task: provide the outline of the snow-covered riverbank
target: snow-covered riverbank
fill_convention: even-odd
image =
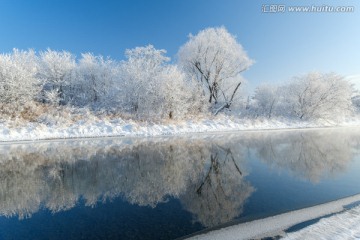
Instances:
[[[281,239],[293,240],[294,239],[360,239],[360,194],[312,207],[290,212],[267,218],[228,227],[192,237],[188,239],[195,240],[199,240],[204,239],[208,240],[217,239],[230,240],[253,239],[259,239],[271,236],[281,236]],[[285,233],[287,229],[293,226],[304,222],[323,217],[329,215],[314,224],[310,225],[298,231],[289,233]],[[349,208],[345,207],[352,204],[356,206]]]
[[[69,123],[63,124],[58,123],[54,124],[32,123],[23,124],[17,124],[6,122],[0,124],[0,141],[44,140],[47,139],[84,138],[118,136],[149,136],[176,135],[190,133],[216,132],[225,131],[260,130],[312,128],[327,127],[343,127],[360,126],[360,119],[357,117],[350,118],[341,123],[322,121],[311,122],[287,119],[244,119],[223,115],[208,119],[203,119],[180,121],[170,121],[158,123],[152,122],[117,119],[107,119],[103,120],[99,118],[93,119],[81,120]]]
[[[295,232],[287,234],[284,238],[284,240],[291,240],[314,239],[340,239],[360,239],[360,205],[355,207],[327,218],[323,218],[318,222],[305,228]]]

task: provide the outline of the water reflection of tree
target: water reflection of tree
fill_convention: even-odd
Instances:
[[[94,206],[100,201],[104,202],[120,196],[133,204],[153,207],[171,197],[179,198],[185,209],[193,214],[194,220],[206,226],[214,226],[228,221],[241,214],[244,204],[255,189],[246,180],[246,160],[255,156],[275,168],[289,170],[301,178],[316,182],[325,176],[334,175],[345,170],[360,142],[360,135],[355,131],[349,132],[330,131],[268,132],[258,132],[229,135],[216,135],[209,137],[163,139],[157,138],[151,140],[135,139],[117,139],[101,141],[48,142],[33,144],[0,145],[0,216],[10,216],[27,217],[36,212],[43,206],[52,211],[56,212],[73,208],[80,199],[84,199],[87,206]]]
[[[197,174],[192,167],[193,162],[200,160],[203,156],[208,154],[208,150],[203,141],[195,141],[188,144],[181,141],[170,142],[170,144],[166,142],[156,145],[150,144],[140,145],[123,155],[122,160],[123,165],[121,171],[123,187],[122,192],[127,200],[132,203],[142,206],[148,205],[153,207],[160,202],[166,201],[166,197],[171,196],[178,197],[180,193],[184,192],[188,184],[190,177]]]
[[[242,196],[236,188],[242,188],[244,184],[242,169],[238,160],[229,147],[225,149],[215,144],[208,144],[214,140],[194,139],[180,139],[168,141],[160,139],[152,141],[145,141],[141,140],[129,142],[117,141],[102,143],[87,142],[63,143],[46,143],[30,145],[16,145],[1,149],[0,164],[0,214],[6,216],[12,216],[17,215],[21,218],[30,216],[44,206],[53,212],[71,209],[76,205],[80,198],[85,200],[85,205],[94,206],[99,201],[106,201],[115,197],[121,196],[131,203],[143,206],[155,206],[161,202],[167,201],[167,197],[177,197],[186,196],[191,191],[202,198],[194,198],[193,201],[204,201],[210,190],[215,190],[214,195],[208,195],[210,203],[216,198],[217,206],[212,207],[208,210],[221,212],[228,217],[222,217],[223,221],[237,215],[234,211],[240,210]],[[193,189],[189,186],[200,186],[210,160],[211,170],[201,190]],[[199,212],[199,210],[190,209],[190,211]],[[202,214],[208,214],[202,209]],[[200,223],[204,221],[199,218]]]
[[[241,214],[245,201],[252,193],[254,189],[244,178],[244,173],[241,168],[243,158],[235,158],[231,148],[225,148],[219,145],[215,144],[212,149],[210,156],[206,161],[206,167],[198,177],[191,182],[185,193],[181,198],[185,208],[194,214],[194,221],[197,221],[207,227],[215,226],[230,221]]]
[[[299,177],[305,179],[316,182],[325,177],[332,177],[344,171],[353,157],[354,151],[354,145],[359,136],[343,130],[333,130],[323,131],[309,130],[307,131],[279,132],[263,133],[259,133],[256,137],[252,137],[248,144],[250,148],[254,149],[256,154],[260,159],[276,168],[285,169],[292,172]]]

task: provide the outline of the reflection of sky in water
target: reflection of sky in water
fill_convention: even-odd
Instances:
[[[206,227],[213,227],[233,220],[240,221],[267,216],[281,212],[304,207],[351,195],[360,192],[359,180],[360,164],[359,154],[360,135],[357,129],[344,129],[332,130],[321,130],[254,132],[190,137],[141,139],[114,139],[87,141],[79,141],[47,142],[28,144],[0,145],[0,216],[0,239],[13,238],[62,239],[95,238],[154,239],[170,239],[188,234]]]

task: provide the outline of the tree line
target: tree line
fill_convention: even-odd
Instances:
[[[69,106],[79,108],[87,107],[95,111],[119,112],[141,119],[180,119],[202,114],[226,112],[231,111],[257,117],[291,116],[301,119],[329,118],[349,114],[360,102],[354,94],[354,90],[350,83],[342,77],[334,73],[323,74],[319,73],[312,73],[294,78],[292,82],[282,86],[266,85],[259,86],[245,105],[240,91],[243,80],[241,73],[247,70],[253,63],[241,45],[224,27],[204,29],[194,36],[190,35],[188,41],[179,49],[176,61],[171,62],[165,50],[155,48],[151,45],[126,50],[125,54],[126,60],[118,61],[89,53],[81,54],[80,59],[65,51],[56,51],[49,49],[38,53],[33,50],[20,50],[14,49],[12,53],[0,54],[0,105],[1,117],[7,116],[16,117],[21,116],[34,106],[44,105],[54,107]]]
[[[333,120],[345,117],[354,112],[358,108],[356,91],[351,83],[343,77],[335,73],[326,73],[312,72],[304,75],[295,77],[289,82],[278,86],[274,85],[264,84],[256,88],[256,89],[247,113],[254,116],[261,116],[269,118],[276,116],[290,117],[307,120],[316,119],[329,119]]]

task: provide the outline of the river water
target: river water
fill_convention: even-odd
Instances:
[[[356,128],[327,129],[200,134],[172,137],[138,138],[117,138],[32,142],[0,145],[0,239],[176,239],[198,231],[261,218],[334,200],[360,193],[360,129]]]

